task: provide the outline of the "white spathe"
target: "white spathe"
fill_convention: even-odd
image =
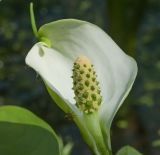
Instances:
[[[29,52],[26,58],[26,63],[38,72],[45,81],[50,88],[57,94],[68,104],[75,106],[74,93],[72,89],[73,85],[71,75],[72,77],[72,70],[73,64],[77,57],[81,55],[87,56],[91,61],[95,67],[96,72],[98,76],[98,82],[99,80],[103,99],[102,104],[99,110],[99,114],[101,119],[106,125],[110,126],[114,116],[117,111],[128,94],[132,86],[136,76],[137,72],[137,65],[134,59],[124,53],[108,35],[102,30],[98,27],[90,23],[83,21],[71,19],[66,19],[46,24],[41,27],[38,33],[40,38],[47,38],[51,43],[51,48],[47,47],[44,43],[40,42],[34,45],[33,47]]]

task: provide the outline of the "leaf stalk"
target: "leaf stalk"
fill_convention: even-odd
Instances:
[[[31,1],[30,6],[30,17],[32,29],[34,34],[37,39],[38,39],[38,33],[36,24],[35,20],[34,11],[33,4]]]

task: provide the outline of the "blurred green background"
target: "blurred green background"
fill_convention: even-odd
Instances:
[[[137,79],[130,94],[117,115],[112,126],[112,130],[111,134],[112,140],[112,145],[114,152],[124,145],[128,144],[133,146],[140,150],[145,155],[160,155],[160,0],[41,0],[39,1],[34,1],[36,21],[38,27],[49,22],[64,18],[75,18],[91,22],[99,26],[107,32],[117,43],[124,51],[135,58],[138,64],[139,70]],[[89,155],[91,154],[86,145],[84,144],[77,128],[73,123],[73,122],[66,119],[65,115],[53,102],[48,94],[40,77],[30,68],[26,66],[24,60],[27,53],[36,41],[31,28],[29,14],[29,1],[25,0],[0,0],[0,105],[4,105],[11,104],[26,107],[51,124],[57,133],[62,136],[65,142],[72,141],[74,144],[73,155]]]

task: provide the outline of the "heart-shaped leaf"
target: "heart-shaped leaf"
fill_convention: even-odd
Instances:
[[[31,112],[23,108],[18,107],[14,106],[1,106],[0,109],[0,155],[60,155],[59,145],[59,141],[58,138],[52,128],[46,123]]]

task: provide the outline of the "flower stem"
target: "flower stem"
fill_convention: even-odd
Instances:
[[[99,122],[99,119],[97,113],[95,113],[88,115],[84,115],[87,127],[88,127],[90,134],[91,132],[92,137],[94,140],[95,141],[98,152],[93,152],[97,155],[111,155],[111,151],[110,153],[108,146],[105,145],[104,138],[106,137],[103,137]]]
[[[34,11],[33,7],[33,3],[31,1],[30,6],[30,16],[32,29],[34,34],[37,39],[38,37],[38,33],[35,20]]]

